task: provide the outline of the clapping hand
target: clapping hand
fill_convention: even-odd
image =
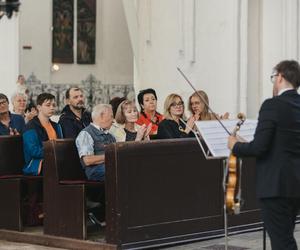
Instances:
[[[225,113],[219,117],[221,118],[219,119],[228,119],[229,117],[229,113],[227,112]]]
[[[135,141],[141,141],[143,139],[145,134],[147,130],[147,128],[146,124],[141,125],[137,130],[137,133]]]
[[[190,134],[189,133],[193,128],[196,120],[195,116],[191,116],[187,121],[185,131],[186,134]]]
[[[19,135],[19,132],[14,128],[9,128],[10,132],[9,131],[9,135]]]

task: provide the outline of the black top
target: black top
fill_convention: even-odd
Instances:
[[[300,197],[300,95],[294,90],[289,90],[280,95],[267,100],[262,105],[259,114],[258,123],[253,140],[249,143],[236,143],[232,150],[234,154],[241,157],[248,156],[256,156],[257,160],[257,194],[259,198],[282,197]]]
[[[185,124],[181,121],[179,121],[179,125],[176,121],[173,120],[165,119],[163,121],[159,123],[157,135],[157,139],[164,139],[181,138],[192,137],[194,136],[192,132],[191,131],[188,135],[184,132],[185,128]]]
[[[71,138],[75,139],[81,130],[89,125],[92,121],[90,112],[83,110],[81,118],[77,117],[71,110],[69,106],[70,105],[66,105],[63,110],[58,123],[61,125],[64,138]]]
[[[137,132],[132,132],[124,128],[125,134],[126,132],[126,137],[125,141],[135,141],[137,134]]]

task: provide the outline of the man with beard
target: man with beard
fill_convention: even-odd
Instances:
[[[76,87],[72,87],[67,90],[65,95],[67,104],[64,108],[60,117],[59,122],[62,128],[64,138],[71,138],[75,139],[81,130],[90,124],[91,120],[91,116],[90,112],[86,111],[85,108],[84,97],[83,92],[80,88]]]

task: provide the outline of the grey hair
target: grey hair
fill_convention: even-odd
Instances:
[[[15,98],[18,96],[20,96],[24,97],[24,98],[27,102],[27,98],[28,98],[26,94],[21,92],[14,92],[11,97],[11,102],[13,103]]]
[[[112,110],[112,106],[109,104],[96,104],[98,105],[94,106],[92,113],[92,120],[94,120],[99,116],[106,112],[108,110]]]

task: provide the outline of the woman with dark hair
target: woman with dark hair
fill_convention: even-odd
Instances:
[[[114,97],[114,98],[110,100],[109,104],[112,106],[113,114],[114,118],[115,118],[118,107],[120,104],[121,103],[125,100],[127,99],[124,97]]]
[[[220,116],[216,114],[209,112],[208,108],[206,104],[209,104],[209,100],[207,95],[204,91],[200,90],[196,92],[195,92],[189,97],[188,104],[188,108],[194,117],[196,121],[199,120],[216,120],[216,116],[221,119],[228,119],[229,115],[228,111],[223,115]],[[202,99],[207,103],[205,104],[202,100]],[[201,99],[199,96],[203,98]]]
[[[155,90],[151,88],[143,90],[141,90],[138,95],[138,102],[140,106],[141,110],[139,118],[136,123],[139,125],[143,125],[144,123],[147,127],[151,122],[152,126],[151,130],[149,135],[153,135],[157,134],[158,124],[163,120],[163,116],[159,113],[156,111],[157,107],[157,96]]]
[[[36,116],[38,115],[38,111],[36,106],[35,104],[31,102],[31,103],[28,104],[25,109],[25,115],[24,113],[25,118],[23,119],[25,119],[25,123],[29,122],[31,120]]]

